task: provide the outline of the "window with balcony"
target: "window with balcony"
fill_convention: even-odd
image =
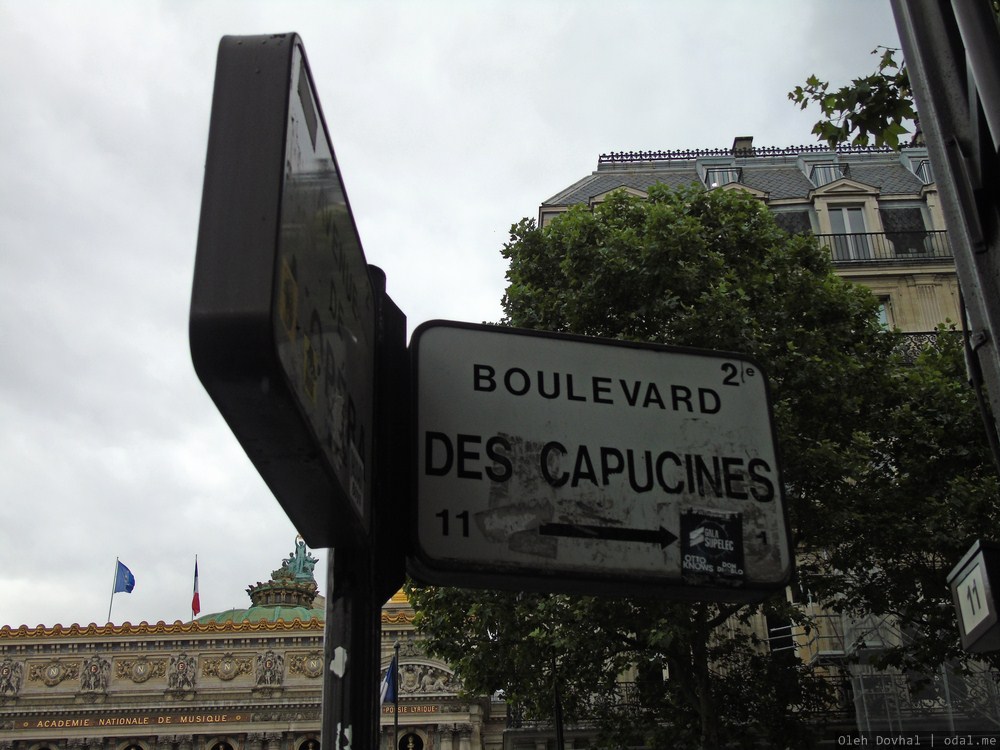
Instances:
[[[832,240],[833,258],[836,261],[859,260],[867,260],[872,258],[871,241],[867,233],[863,205],[835,205],[828,208],[831,230],[833,234]]]
[[[925,221],[922,209],[917,206],[888,206],[883,204],[879,206],[884,231],[893,255],[897,257],[923,256],[933,252],[932,239],[925,228]]]

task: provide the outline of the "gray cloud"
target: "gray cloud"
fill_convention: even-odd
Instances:
[[[0,625],[104,622],[117,555],[138,578],[134,593],[115,596],[114,621],[187,618],[194,556],[199,555],[204,611],[247,605],[246,585],[266,578],[292,548],[295,533],[195,378],[187,346],[187,318],[217,43],[222,35],[295,31],[302,33],[369,261],[387,271],[389,291],[414,325],[429,318],[497,320],[505,272],[499,250],[513,221],[535,215],[539,202],[592,170],[602,150],[729,146],[734,135],[753,134],[761,146],[810,142],[811,114],[794,111],[784,94],[812,71],[841,82],[873,68],[870,48],[896,39],[889,10],[866,0],[680,3],[513,2],[340,2],[195,2],[145,3],[0,0],[0,291]]]

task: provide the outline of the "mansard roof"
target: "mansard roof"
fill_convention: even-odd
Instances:
[[[565,206],[590,202],[596,197],[622,187],[647,191],[653,184],[662,183],[671,188],[694,184],[703,186],[699,174],[699,163],[710,163],[713,167],[727,164],[741,170],[740,183],[768,195],[769,200],[807,200],[815,187],[803,169],[803,158],[812,163],[831,161],[841,165],[850,179],[878,188],[883,197],[919,196],[924,184],[907,166],[901,152],[885,149],[846,147],[835,150],[814,146],[782,148],[752,148],[744,150],[714,149],[644,152],[615,152],[600,155],[595,171],[543,202],[541,206]]]

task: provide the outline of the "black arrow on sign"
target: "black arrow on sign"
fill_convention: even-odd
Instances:
[[[544,523],[539,526],[539,533],[545,535],[589,539],[597,539],[657,544],[665,549],[679,538],[661,525],[658,529],[643,529],[560,523]]]

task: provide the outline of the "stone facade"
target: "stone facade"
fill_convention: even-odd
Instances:
[[[248,588],[254,606],[175,623],[0,628],[0,750],[319,750],[322,703],[324,612],[310,568],[303,572],[294,555],[268,581]],[[461,699],[459,682],[450,666],[425,654],[413,628],[413,611],[401,591],[382,610],[382,671],[388,667],[398,641],[400,657],[398,747],[410,750],[501,750],[507,717],[502,702]],[[383,750],[393,747],[394,706],[384,705],[381,716]],[[313,609],[302,607],[308,593]]]
[[[643,198],[654,183],[677,187],[695,184],[710,190],[741,190],[755,196],[773,212],[780,225],[788,231],[813,233],[830,252],[835,270],[840,276],[870,288],[882,303],[885,324],[907,333],[927,333],[945,321],[961,325],[958,282],[936,186],[925,147],[913,146],[897,150],[843,147],[834,151],[821,146],[762,148],[752,146],[752,138],[737,138],[730,149],[612,153],[599,156],[597,169],[540,204],[537,224],[543,227],[572,205],[594,206],[618,189]]]

